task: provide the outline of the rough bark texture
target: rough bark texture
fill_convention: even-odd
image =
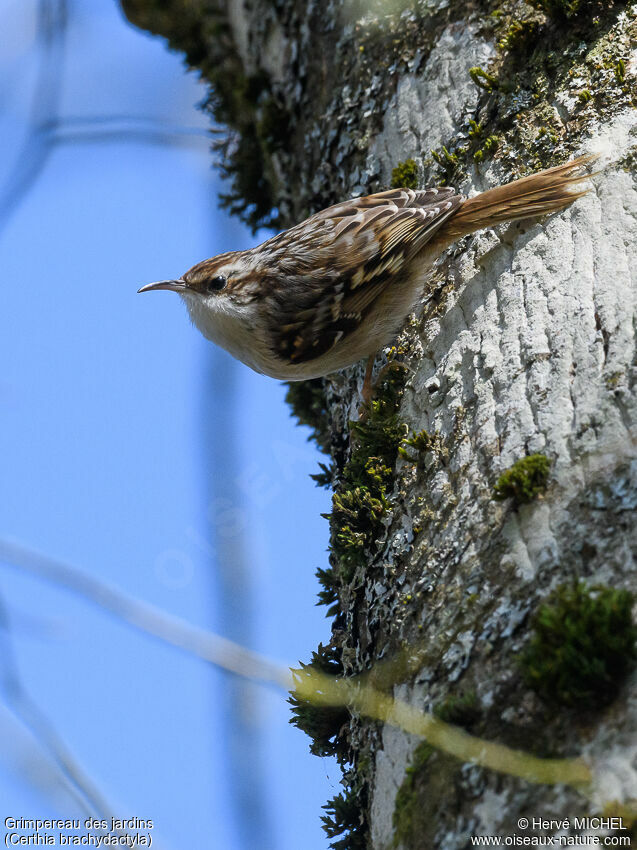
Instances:
[[[570,818],[594,812],[604,801],[637,798],[637,678],[615,679],[619,692],[600,675],[597,690],[570,683],[555,694],[530,660],[518,660],[535,630],[533,613],[554,591],[553,604],[565,604],[565,589],[578,580],[607,588],[637,589],[637,454],[635,333],[637,314],[637,6],[625,3],[605,7],[589,0],[552,0],[457,3],[452,0],[354,3],[343,0],[121,0],[130,21],[167,37],[212,82],[211,110],[229,132],[220,152],[233,187],[229,204],[251,223],[288,225],[331,202],[412,180],[422,185],[449,182],[468,193],[591,150],[602,154],[593,190],[570,209],[541,222],[508,225],[467,238],[444,258],[419,308],[391,352],[408,366],[383,387],[369,423],[350,440],[348,420],[356,416],[362,368],[293,392],[298,414],[313,425],[333,461],[322,480],[335,488],[331,564],[321,578],[335,617],[332,642],[316,662],[349,675],[367,670],[399,649],[407,650],[408,661],[376,682],[415,705],[438,712],[483,737],[543,755],[588,755],[597,772],[592,801],[568,788],[532,785],[424,750],[407,734],[354,717],[303,715],[300,723],[315,734],[315,750],[336,752],[344,767],[345,791],[330,807],[332,837],[343,847],[465,848],[471,835],[513,835],[519,817]],[[549,481],[530,501],[492,498],[499,475],[532,453],[550,460]],[[585,626],[596,650],[610,636]],[[559,645],[580,638],[565,630]]]

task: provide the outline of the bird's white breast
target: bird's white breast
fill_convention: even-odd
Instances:
[[[271,357],[264,347],[262,335],[254,322],[254,308],[249,304],[238,304],[227,298],[211,296],[210,300],[195,296],[185,295],[184,299],[192,322],[205,337],[257,372],[280,377],[271,370],[275,363],[270,363]]]

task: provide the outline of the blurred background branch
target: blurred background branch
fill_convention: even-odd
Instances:
[[[286,666],[273,663],[262,655],[241,647],[232,641],[203,629],[197,628],[185,621],[169,614],[148,603],[133,599],[85,572],[11,542],[0,540],[0,562],[19,569],[68,591],[75,593],[134,627],[161,640],[215,665],[228,672],[288,689],[293,686],[293,680]]]

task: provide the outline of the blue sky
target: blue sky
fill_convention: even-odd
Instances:
[[[61,78],[59,117],[78,119],[74,139],[55,145],[32,186],[18,196],[1,230],[0,434],[3,468],[0,478],[0,535],[61,559],[189,621],[236,638],[287,664],[305,658],[330,633],[323,609],[316,607],[315,569],[326,561],[328,495],[308,479],[320,458],[288,413],[281,384],[254,374],[199,337],[178,298],[170,293],[135,294],[141,283],[178,275],[205,256],[254,244],[253,237],[215,208],[218,185],[205,132],[210,120],[195,107],[206,91],[162,43],[126,25],[114,0],[71,1]],[[118,814],[154,819],[157,839],[167,848],[241,848],[250,842],[250,821],[261,829],[260,850],[328,846],[320,825],[320,805],[340,790],[333,762],[308,755],[308,739],[290,725],[284,695],[261,687],[238,694],[249,750],[242,752],[258,788],[242,783],[235,744],[224,720],[234,686],[226,675],[137,633],[70,595],[1,567],[0,592],[11,623],[10,634],[24,684]],[[36,0],[1,0],[0,27],[5,35],[0,52],[0,188],[28,164],[34,150],[26,146],[41,52],[36,41]],[[0,815],[18,817],[74,816],[77,806],[60,788],[37,742],[0,702]],[[141,126],[199,129],[176,145],[137,132]],[[99,116],[90,129],[126,129],[124,134],[91,138],[85,118]],[[266,822],[259,821],[258,798],[262,799]]]

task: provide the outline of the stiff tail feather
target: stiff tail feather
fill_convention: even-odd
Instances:
[[[450,236],[455,239],[483,228],[493,226],[499,223],[537,216],[561,210],[589,191],[589,189],[574,191],[570,189],[571,185],[589,179],[593,174],[575,172],[597,158],[597,155],[585,155],[563,164],[488,190],[464,202],[445,228],[445,236]]]

